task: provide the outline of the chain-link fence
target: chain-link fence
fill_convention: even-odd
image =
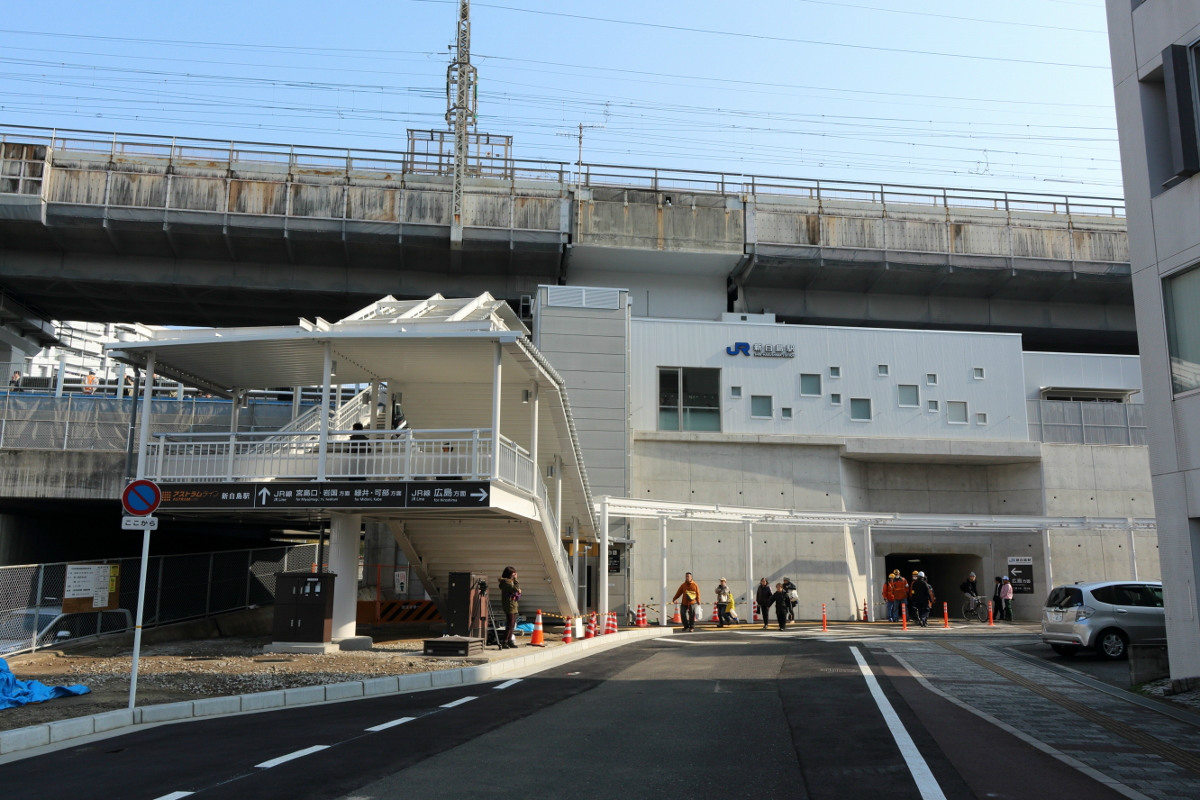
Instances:
[[[0,567],[0,654],[32,650],[59,642],[132,629],[137,606],[140,557],[109,560]],[[317,545],[294,546],[152,557],[148,565],[143,626],[147,628],[275,602],[275,573],[311,570],[317,559]],[[109,589],[96,585],[92,600],[80,597],[79,577],[97,573],[79,568],[103,565],[111,569],[101,571]],[[91,610],[92,604],[104,606],[104,610]]]

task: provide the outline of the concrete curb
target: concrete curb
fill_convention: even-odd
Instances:
[[[485,682],[510,673],[533,674],[540,670],[625,644],[672,634],[669,626],[627,630],[562,646],[501,659],[494,662],[455,669],[377,678],[351,682],[203,699],[111,711],[0,732],[0,757],[24,753],[23,757],[59,748],[76,740],[101,734],[109,736],[146,726],[204,718],[374,697]]]

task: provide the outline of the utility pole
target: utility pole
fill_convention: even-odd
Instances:
[[[463,238],[463,187],[466,171],[470,130],[475,126],[477,97],[475,89],[476,69],[470,64],[470,0],[459,0],[455,59],[447,69],[447,108],[446,119],[454,135],[454,168],[450,243],[451,249],[461,249]]]

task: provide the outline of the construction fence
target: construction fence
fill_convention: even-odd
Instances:
[[[53,644],[131,629],[136,611],[141,558],[113,559],[0,567],[0,655],[33,650]],[[143,627],[149,628],[275,602],[275,575],[281,572],[312,571],[317,559],[316,544],[152,557],[148,564]]]

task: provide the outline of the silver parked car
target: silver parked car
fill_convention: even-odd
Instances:
[[[1114,660],[1127,657],[1130,644],[1166,644],[1165,615],[1161,582],[1139,581],[1105,581],[1060,586],[1053,588],[1044,604],[1041,632],[1042,641],[1048,644],[1059,654],[1070,656],[1084,648],[1095,649],[1102,657]]]
[[[133,620],[129,611],[125,609],[64,613],[59,605],[36,608],[31,607],[14,609],[0,613],[0,654],[9,653],[43,647],[75,639],[128,630],[133,627]]]

